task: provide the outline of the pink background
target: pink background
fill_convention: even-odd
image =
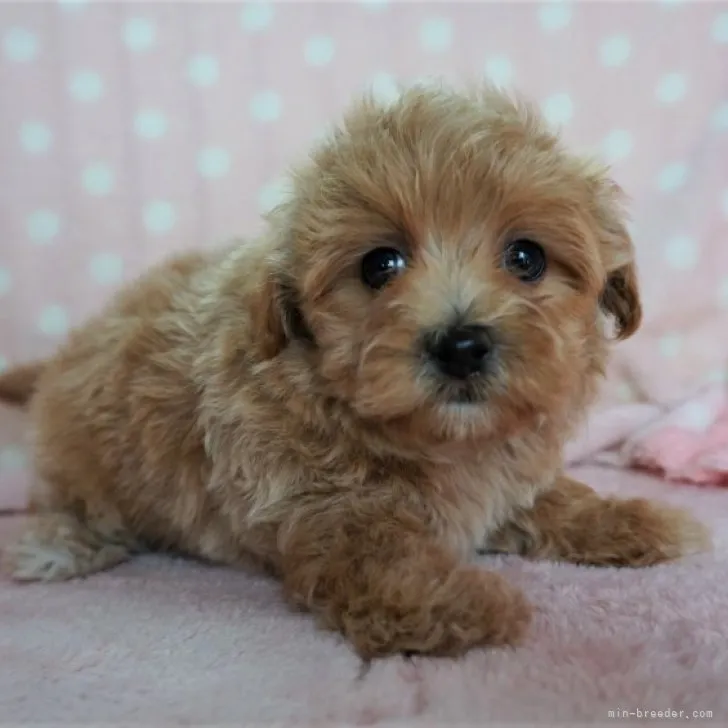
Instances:
[[[613,163],[615,177],[633,199],[633,229],[640,263],[646,307],[646,325],[634,340],[619,347],[600,409],[644,399],[660,404],[684,395],[706,381],[723,381],[728,349],[728,2],[524,2],[339,2],[335,3],[33,2],[0,3],[0,367],[50,353],[66,330],[97,310],[114,289],[169,252],[259,231],[259,213],[281,195],[280,177],[359,89],[372,84],[379,94],[392,94],[394,81],[440,75],[453,79],[487,75],[534,98],[577,150],[598,151]],[[0,507],[20,505],[27,477],[22,418],[0,413]]]

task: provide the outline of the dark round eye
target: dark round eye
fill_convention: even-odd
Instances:
[[[361,263],[361,279],[366,286],[375,290],[379,290],[402,272],[406,266],[406,262],[402,253],[395,248],[381,247],[372,250],[363,257]]]
[[[534,282],[542,278],[546,270],[547,265],[545,253],[541,245],[528,239],[520,239],[509,244],[504,251],[504,268],[522,281],[527,282]]]

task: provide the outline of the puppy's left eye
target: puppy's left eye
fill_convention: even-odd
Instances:
[[[380,247],[369,251],[361,260],[361,278],[364,284],[373,290],[379,290],[400,274],[406,267],[406,259],[399,250],[389,247]]]
[[[540,244],[527,239],[520,239],[509,244],[504,251],[503,266],[511,273],[522,281],[530,283],[538,281],[545,273],[547,265],[545,252]]]

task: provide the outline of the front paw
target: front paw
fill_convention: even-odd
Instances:
[[[712,540],[710,530],[685,510],[639,498],[624,500],[611,500],[609,508],[605,508],[600,515],[601,523],[594,524],[596,532],[601,534],[601,538],[588,537],[585,550],[580,561],[587,564],[641,567],[652,565],[711,550]]]
[[[402,653],[436,656],[458,656],[475,647],[517,646],[525,639],[531,620],[532,609],[523,593],[509,584],[498,574],[473,568],[464,568],[451,573],[439,584],[435,581],[428,581],[429,574],[413,574],[408,583],[382,585],[382,590],[366,596],[357,610],[350,602],[339,620],[346,635],[361,657],[368,659]]]
[[[518,511],[495,533],[488,536],[487,547],[492,550],[522,555],[528,558],[562,561],[583,565],[644,567],[711,549],[711,532],[687,511],[642,498],[623,499],[601,496],[588,486],[566,477],[559,477],[552,488],[541,494],[532,508]]]

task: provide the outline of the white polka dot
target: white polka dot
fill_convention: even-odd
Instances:
[[[146,205],[144,211],[144,224],[148,232],[155,234],[163,234],[168,232],[174,227],[176,220],[176,214],[173,205],[166,201],[153,201]]]
[[[711,27],[711,34],[713,39],[717,42],[723,44],[728,44],[728,12],[721,12],[715,19]]]
[[[4,268],[0,267],[0,296],[6,294],[10,290],[11,286],[11,276],[9,271]]]
[[[25,151],[31,154],[40,154],[49,150],[53,140],[53,135],[50,129],[47,125],[40,122],[31,121],[23,123],[20,130],[20,135],[21,145]]]
[[[720,206],[724,215],[728,218],[728,189],[725,189],[721,194]]]
[[[3,356],[0,355],[0,372],[1,372],[5,371],[8,367],[8,363],[7,359]]]
[[[260,211],[265,214],[271,211],[277,206],[290,198],[292,192],[289,180],[284,178],[273,182],[263,187],[260,192],[258,200]]]
[[[724,308],[728,308],[728,277],[725,277],[721,282],[718,287],[717,296],[720,306]]]
[[[35,35],[26,29],[19,27],[12,27],[6,31],[3,37],[3,48],[6,56],[10,61],[21,63],[30,61],[36,56],[38,49],[38,41]]]
[[[0,450],[0,472],[6,473],[13,472],[17,472],[23,470],[26,466],[26,458],[22,449],[15,447],[7,447]]]
[[[389,0],[359,0],[360,5],[369,10],[374,11],[381,11],[389,6]]]
[[[334,40],[328,36],[318,36],[310,38],[306,43],[304,50],[304,56],[308,65],[313,66],[323,66],[329,64],[333,59],[335,48]]]
[[[631,45],[628,37],[624,35],[614,35],[604,40],[600,47],[600,59],[603,66],[610,67],[615,67],[623,65],[628,59],[631,53]]]
[[[250,112],[254,119],[261,122],[269,122],[276,121],[281,115],[282,102],[279,94],[274,91],[265,91],[254,94],[250,103]]]
[[[628,130],[620,129],[616,129],[609,133],[604,140],[602,146],[603,153],[609,162],[615,162],[624,159],[630,155],[633,148],[633,135]]]
[[[488,79],[494,84],[498,86],[508,86],[512,81],[514,73],[511,61],[506,56],[495,56],[486,60],[484,72]]]
[[[401,93],[400,89],[394,76],[388,73],[378,73],[373,78],[371,82],[371,90],[376,99],[382,103],[387,104],[395,102],[400,97]]]
[[[219,147],[210,147],[199,151],[197,163],[198,171],[201,176],[208,178],[218,178],[227,174],[231,165],[231,155],[226,149]]]
[[[561,2],[552,2],[544,3],[539,10],[539,19],[541,27],[545,30],[550,31],[559,30],[568,26],[571,21],[572,15],[571,5],[562,0]]]
[[[660,338],[658,345],[658,349],[661,355],[666,358],[673,358],[678,355],[682,347],[682,341],[680,336],[676,334],[669,334]]]
[[[683,235],[678,235],[667,242],[665,253],[666,261],[671,268],[680,271],[688,270],[695,267],[698,261],[699,255],[699,248],[696,242],[690,237]]]
[[[546,120],[550,125],[557,126],[567,124],[571,119],[573,115],[573,103],[571,97],[565,93],[559,93],[552,96],[545,100],[543,107],[543,113]]]
[[[246,2],[243,6],[240,18],[241,25],[244,30],[250,32],[259,32],[270,26],[274,13],[274,9],[271,2]]]
[[[28,216],[26,224],[27,232],[31,240],[37,243],[42,244],[48,243],[58,235],[60,228],[60,217],[56,212],[46,209],[40,209],[33,212]]]
[[[681,163],[671,163],[664,167],[659,174],[657,181],[658,189],[663,192],[673,192],[683,186],[687,177],[687,166]]]
[[[430,18],[423,21],[420,30],[420,43],[423,49],[430,52],[442,52],[447,50],[451,47],[453,32],[450,20],[443,18]]]
[[[704,403],[700,402],[690,402],[681,409],[679,413],[679,419],[681,424],[693,430],[702,431],[706,430],[714,421],[713,411]]]
[[[711,122],[714,129],[722,131],[728,130],[728,102],[718,107],[713,113],[711,117]]]
[[[73,73],[69,82],[69,90],[72,96],[77,100],[83,102],[90,102],[98,100],[102,96],[104,89],[104,85],[100,76],[97,72],[88,70],[84,70]]]
[[[168,123],[164,114],[157,110],[143,110],[136,114],[134,122],[134,127],[138,136],[148,140],[158,139],[162,137],[166,134],[168,127]]]
[[[38,320],[38,327],[41,332],[48,336],[63,336],[68,330],[69,325],[67,312],[59,305],[52,304],[43,309]]]
[[[103,163],[91,163],[85,167],[82,173],[82,178],[83,186],[89,194],[96,196],[103,196],[109,194],[113,188],[114,176],[112,171],[109,166]]]
[[[156,39],[156,30],[155,26],[149,19],[142,17],[133,17],[126,21],[123,28],[123,38],[126,45],[132,52],[139,53],[147,50],[153,46]]]
[[[219,80],[219,63],[216,57],[209,55],[197,55],[191,59],[188,65],[188,76],[191,82],[196,85],[201,87],[213,85]]]
[[[118,254],[112,253],[95,253],[89,261],[89,271],[93,280],[102,285],[119,283],[123,276],[123,260]]]
[[[80,9],[86,6],[89,0],[57,0],[58,4],[63,10],[70,11],[75,11]]]
[[[666,105],[674,104],[683,98],[687,89],[687,80],[685,75],[681,73],[668,73],[661,78],[656,88],[656,96],[659,101]]]

